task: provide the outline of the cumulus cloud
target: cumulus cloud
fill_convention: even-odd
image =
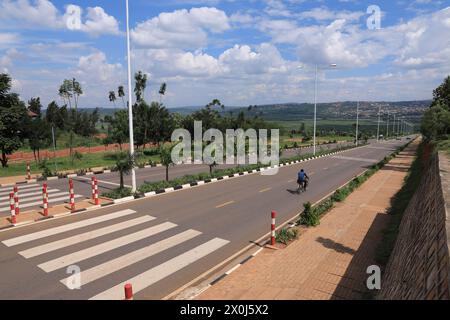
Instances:
[[[213,8],[201,7],[203,8],[193,8],[189,10],[184,9],[168,13],[162,13],[158,16],[137,25],[132,32],[132,38],[135,43],[142,47],[157,48],[172,48],[193,49],[206,46],[208,38],[208,32],[216,33],[220,33],[230,29],[229,19],[223,11]]]
[[[25,28],[63,29],[67,29],[67,22],[68,15],[60,12],[50,0],[36,0],[32,2],[28,0],[3,0],[0,4],[0,27],[6,29],[14,27]],[[112,16],[108,15],[102,7],[89,7],[83,21],[83,17],[81,17],[81,22],[79,31],[82,31],[94,36],[102,34],[120,34],[117,20]],[[83,9],[78,6],[72,6],[77,8],[82,15]]]

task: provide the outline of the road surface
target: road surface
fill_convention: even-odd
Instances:
[[[19,191],[20,207],[22,212],[37,209],[42,205],[42,198],[41,193],[43,181],[25,185],[19,185]],[[68,179],[60,179],[47,181],[49,196],[49,202],[50,206],[64,203],[69,201],[69,186]],[[137,186],[139,186],[146,182],[153,182],[165,180],[166,174],[164,167],[155,167],[151,168],[136,169]],[[191,164],[184,164],[169,168],[169,175],[170,179],[176,178],[186,175],[198,174],[204,172],[209,172],[209,166],[205,165]],[[91,176],[82,176],[73,178],[74,183],[75,201],[91,197]],[[97,175],[99,191],[100,195],[105,192],[109,192],[119,187],[119,174],[115,172]],[[12,190],[12,187],[0,188],[0,216],[8,216],[10,213],[9,200],[9,194]],[[292,157],[301,154],[312,153],[313,148],[307,148],[303,149],[291,149],[283,151],[283,157]],[[322,145],[317,148],[317,151],[336,148],[336,144]],[[125,176],[125,184],[130,187],[131,183],[131,176]],[[232,167],[235,165],[220,165],[214,169],[222,169]],[[344,143],[343,145],[349,145],[349,143]]]
[[[270,228],[270,212],[275,209],[278,214],[277,222],[281,223],[293,217],[302,210],[303,203],[316,201],[354,177],[395,150],[398,146],[407,143],[403,140],[374,144],[337,155],[281,168],[276,176],[254,174],[172,193],[105,208],[95,211],[1,232],[0,237],[0,299],[123,299],[123,283],[132,283],[136,299],[160,299],[197,277],[267,233]],[[294,194],[296,174],[303,167],[311,178],[309,190],[302,195]],[[78,284],[76,278],[70,278],[71,272],[80,269],[81,289],[70,290]]]

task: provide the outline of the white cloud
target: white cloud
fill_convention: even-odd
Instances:
[[[28,0],[3,0],[0,4],[0,27],[5,29],[14,28],[14,29],[27,28],[38,29],[36,28],[53,29],[64,29],[69,30],[66,23],[67,19],[67,15],[62,13],[55,7],[51,1],[47,0],[36,0],[32,2]],[[97,36],[101,34],[120,34],[117,20],[112,16],[108,15],[102,7],[89,7],[83,23],[83,16],[82,18],[80,31],[85,32],[93,36]],[[82,14],[83,9],[78,6],[73,6],[78,8]]]
[[[103,52],[97,52],[87,56],[83,56],[79,58],[78,67],[77,73],[81,76],[90,78],[90,82],[95,82],[92,80],[98,80],[104,82],[108,82],[114,79],[122,69],[122,66],[119,64],[111,64],[107,63],[106,56]]]
[[[227,30],[230,28],[228,16],[223,12],[215,8],[204,8],[193,8],[189,11],[184,9],[168,13],[162,13],[158,16],[139,24],[132,32],[132,37],[134,42],[143,47],[154,48],[167,48],[196,49],[207,45],[208,36],[208,32],[219,33]]]
[[[107,14],[106,13],[103,8],[99,7],[95,7],[93,8],[88,8],[87,19],[83,25],[82,24],[82,29],[86,32],[92,35],[109,34],[120,34],[119,30],[118,21],[114,17]]]

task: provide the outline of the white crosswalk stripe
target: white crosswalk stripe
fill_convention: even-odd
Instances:
[[[51,272],[74,264],[96,256],[101,254],[124,246],[144,239],[175,227],[177,225],[167,222],[162,224],[133,233],[95,246],[76,252],[61,257],[38,265],[38,267],[47,272]]]
[[[201,234],[202,233],[194,230],[189,230],[184,232],[163,240],[157,243],[148,246],[99,265],[88,270],[81,272],[80,277],[81,285],[84,285],[112,273],[157,254],[184,242],[193,238]],[[67,278],[60,281],[65,285],[70,278]]]
[[[107,221],[113,219],[123,217],[135,213],[135,211],[127,209],[127,210],[120,211],[105,215],[65,225],[29,234],[11,239],[3,241],[3,244],[9,247],[21,244],[35,240],[41,239],[49,236],[58,234],[73,230],[92,225]]]
[[[123,299],[123,288],[126,283],[133,283],[133,292],[137,293],[157,282],[180,270],[189,265],[215,251],[227,244],[229,241],[217,238],[216,238],[199,246],[149,270],[131,279],[125,281],[91,298],[90,300],[116,300]]]
[[[33,248],[19,252],[19,254],[26,258],[30,258],[63,248],[72,245],[97,238],[118,231],[138,225],[142,223],[148,222],[153,220],[156,218],[149,216],[145,216],[130,220],[110,226],[92,231],[91,231],[78,235],[53,242]]]
[[[43,206],[42,186],[38,184],[32,184],[30,185],[18,185],[19,206],[21,210],[24,209]],[[48,204],[54,204],[61,203],[69,201],[69,192],[62,192],[58,189],[48,188]],[[13,190],[13,187],[4,187],[0,193],[0,213],[9,213],[10,210],[9,195]],[[80,198],[83,196],[75,194],[75,198]]]
[[[36,266],[48,273],[82,262],[88,266],[80,272],[81,288],[94,282],[105,281],[112,287],[96,295],[90,299],[123,299],[123,285],[129,282],[133,283],[133,291],[137,293],[191,265],[226,245],[229,241],[219,238],[201,239],[202,232],[193,229],[183,230],[176,224],[166,221],[158,223],[156,218],[148,215],[140,215],[133,217],[136,211],[127,209],[72,223],[5,240],[3,244],[9,247],[27,244],[27,248],[21,247],[18,254],[32,262],[34,258],[40,257]],[[168,252],[164,256],[160,256],[156,259],[166,258],[156,263],[151,259],[147,261],[152,265],[138,272],[143,272],[129,279],[129,269],[140,262],[158,255],[163,252]],[[69,276],[54,283],[61,283],[71,289],[73,279]],[[89,231],[80,230],[75,235],[73,231],[89,226]],[[95,244],[88,242],[95,239],[104,240]],[[126,221],[118,222],[115,219],[127,217]],[[130,228],[140,228],[131,232],[125,232]],[[85,299],[91,298],[92,294],[90,290]],[[52,241],[44,240],[52,235]],[[109,277],[113,275],[114,280],[112,284]],[[58,249],[65,252],[58,255]],[[33,245],[35,241],[39,241],[38,245]],[[63,235],[69,231],[71,235]],[[158,240],[151,240],[157,236]],[[99,286],[104,290],[105,286]],[[106,253],[109,255],[99,256]]]

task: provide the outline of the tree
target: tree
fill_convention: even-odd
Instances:
[[[7,155],[11,154],[22,146],[23,140],[26,134],[25,129],[25,121],[29,120],[26,110],[25,104],[20,100],[18,95],[14,93],[9,93],[11,86],[11,79],[9,75],[5,74],[0,74],[0,144],[1,156],[0,161],[3,167],[7,167],[8,163]]]
[[[65,79],[59,89],[59,95],[63,100],[65,105],[68,102],[70,110],[72,107],[71,99],[73,96],[73,82],[69,80]]]
[[[165,166],[166,170],[166,181],[169,181],[169,167],[175,165],[172,159],[172,148],[166,147],[161,147],[160,150],[160,156],[162,165]]]
[[[29,143],[30,147],[33,151],[35,161],[40,161],[40,150],[43,148],[48,147],[51,143],[52,136],[51,131],[51,127],[46,121],[39,118],[35,118],[37,119],[32,119],[29,127],[28,136]]]
[[[110,143],[115,143],[119,144],[120,151],[122,148],[122,144],[128,141],[129,131],[128,118],[128,114],[127,110],[120,110],[115,112],[113,117],[109,116],[105,116],[105,122],[108,123],[108,135],[105,142]]]
[[[134,160],[131,156],[129,152],[125,152],[121,151],[122,152],[113,153],[105,155],[105,159],[112,160],[115,162],[114,169],[115,170],[119,172],[120,180],[120,189],[124,189],[124,175],[128,175],[131,171],[134,166],[135,161]]]
[[[79,108],[78,107],[78,102],[79,98],[83,93],[82,88],[79,82],[74,78],[72,80],[72,92],[75,102],[75,109]]]
[[[433,93],[434,99],[429,109],[425,113],[421,125],[421,131],[426,138],[430,140],[447,139],[450,132],[450,77],[449,75],[439,87],[435,89]]]
[[[109,94],[109,101],[112,102],[113,102],[114,106],[115,109],[116,107],[116,103],[115,105],[116,97],[115,93],[114,91],[110,91]]]
[[[123,86],[119,86],[118,89],[118,95],[122,100],[124,109],[125,108],[126,108],[125,102],[124,99],[125,94],[124,89],[124,87]]]
[[[147,75],[142,73],[142,71],[139,71],[139,72],[135,74],[135,87],[134,91],[136,96],[136,101],[139,102],[143,101],[144,99],[144,93],[146,88],[147,82]]]

